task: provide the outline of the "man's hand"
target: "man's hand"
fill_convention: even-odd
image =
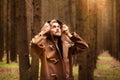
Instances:
[[[62,32],[66,34],[68,37],[72,37],[72,36],[67,25],[65,24],[63,24],[62,27]]]
[[[39,34],[40,36],[45,34],[50,31],[50,24],[46,22],[42,28],[40,33]]]

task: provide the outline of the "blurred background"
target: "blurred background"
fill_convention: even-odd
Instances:
[[[40,61],[37,55],[34,54],[31,50],[29,46],[29,43],[32,37],[38,33],[46,21],[53,19],[57,19],[61,21],[69,26],[71,31],[73,32],[74,31],[78,33],[89,45],[89,50],[85,53],[77,56],[73,56],[75,80],[119,80],[120,78],[120,73],[119,75],[120,67],[120,29],[120,0],[0,0],[0,80],[41,80],[39,79],[40,65]]]

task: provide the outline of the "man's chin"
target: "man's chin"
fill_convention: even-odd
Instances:
[[[54,34],[54,36],[61,36],[61,34],[59,32],[58,34]]]

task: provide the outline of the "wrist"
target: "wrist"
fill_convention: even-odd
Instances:
[[[72,36],[72,34],[68,32],[67,35],[67,36],[71,38]]]

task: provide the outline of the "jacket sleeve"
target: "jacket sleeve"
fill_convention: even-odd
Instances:
[[[87,50],[88,49],[88,45],[79,35],[74,32],[72,35],[73,36],[69,39],[75,44],[72,46],[71,45],[70,51],[71,51],[73,55],[82,53],[83,52]]]
[[[33,38],[32,39],[30,42],[30,46],[32,51],[36,53],[40,58],[41,54],[43,54],[43,50],[44,46],[42,43],[45,38],[45,37],[38,35],[37,35]]]

